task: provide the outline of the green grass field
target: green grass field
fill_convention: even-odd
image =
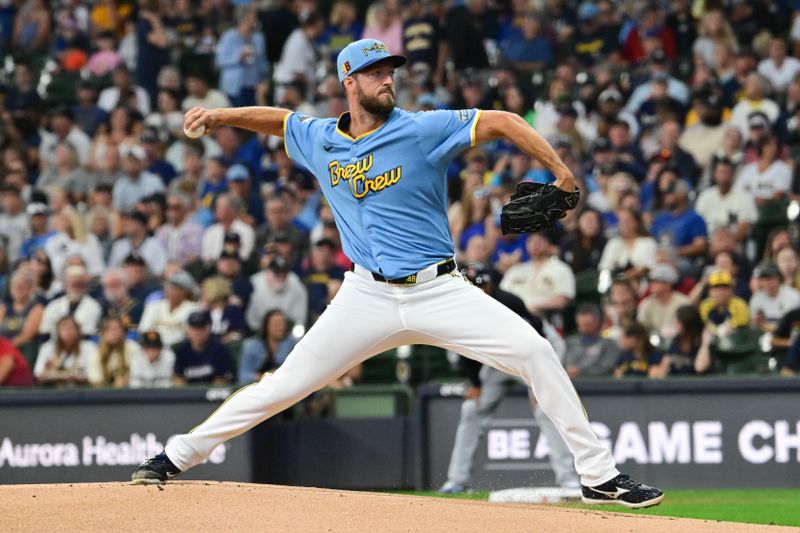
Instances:
[[[641,510],[633,510],[617,505],[594,506],[579,504],[562,504],[563,507],[650,515],[725,521],[792,526],[800,527],[800,489],[727,489],[725,490],[667,490],[667,496],[662,504],[653,508]],[[441,495],[435,492],[408,492],[404,494],[483,500],[488,500],[488,492],[472,492],[456,495]]]

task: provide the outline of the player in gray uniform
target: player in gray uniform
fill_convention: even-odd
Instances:
[[[461,362],[465,367],[470,383],[465,394],[448,470],[448,479],[438,491],[445,494],[464,492],[468,486],[475,456],[479,442],[510,386],[520,380],[489,366],[465,358]],[[545,338],[550,342],[559,358],[563,358],[566,343],[552,325],[529,313],[521,298],[495,287],[488,269],[484,264],[475,262],[467,265],[461,270],[462,275],[472,283],[525,319]],[[549,446],[549,461],[559,487],[567,489],[579,489],[580,483],[574,468],[571,454],[553,424],[540,409],[530,388],[529,394],[534,417]]]
[[[550,169],[557,178],[549,190],[575,193],[574,177],[549,144],[518,115],[500,111],[463,110],[411,113],[395,107],[394,71],[407,60],[391,54],[384,43],[370,38],[349,44],[338,55],[337,67],[350,110],[337,119],[319,119],[283,109],[264,107],[204,110],[197,107],[187,112],[184,127],[191,132],[203,128],[208,133],[221,126],[232,126],[284,138],[287,155],[315,175],[335,218],[345,252],[354,264],[332,302],[275,372],[265,374],[260,381],[238,390],[206,420],[190,432],[173,438],[161,453],[141,464],[132,475],[133,483],[160,483],[206,460],[218,445],[243,433],[329,383],[371,356],[404,344],[427,344],[449,349],[522,378],[532,388],[543,411],[551,418],[573,454],[585,501],[643,507],[659,504],[664,493],[619,473],[609,449],[600,442],[587,419],[579,399],[552,346],[518,315],[465,281],[457,270],[447,216],[446,168],[466,148],[503,137]],[[524,220],[529,214],[520,208],[512,212]]]

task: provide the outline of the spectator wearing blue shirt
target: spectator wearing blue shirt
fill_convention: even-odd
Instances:
[[[94,85],[88,81],[80,81],[77,87],[76,98],[77,102],[72,108],[73,115],[75,119],[75,123],[93,139],[98,129],[107,119],[108,113],[97,105],[97,91]]]
[[[46,242],[57,233],[48,227],[49,209],[46,203],[38,201],[34,201],[26,206],[26,214],[28,217],[31,230],[31,237],[23,241],[20,250],[20,258],[28,258],[32,257],[36,250],[44,249]]]
[[[211,317],[209,312],[204,309],[190,313],[187,320],[187,332],[185,340],[176,345],[174,351],[176,357],[175,361],[173,382],[177,385],[182,385],[199,383],[222,384],[232,383],[234,376],[234,362],[226,346],[211,334]]]
[[[683,181],[678,179],[673,170],[674,179],[659,179],[659,186],[665,211],[655,216],[650,233],[660,244],[673,247],[684,263],[706,253],[708,233],[704,219],[696,212],[687,205],[688,185]]]
[[[282,364],[297,343],[297,339],[289,334],[287,320],[285,315],[280,309],[273,309],[265,314],[259,334],[245,340],[242,351],[242,357],[239,369],[238,381],[241,386],[260,380],[264,373],[273,371]]]
[[[358,20],[358,12],[355,3],[350,0],[338,0],[332,7],[328,26],[320,39],[320,44],[326,48],[330,55],[331,64],[335,64],[339,52],[346,46],[352,42],[360,39],[363,32],[363,26]]]
[[[174,167],[164,159],[164,151],[159,132],[156,128],[146,128],[141,136],[141,144],[145,154],[145,169],[152,174],[160,177],[164,185],[169,185],[172,180],[176,177],[177,173]]]
[[[223,33],[217,46],[216,57],[216,62],[220,72],[219,87],[229,98],[233,106],[238,107],[255,105],[257,100],[256,92],[259,87],[264,87],[262,80],[266,80],[269,68],[266,53],[266,47],[264,37],[262,33],[254,31],[257,20],[255,8],[248,7],[242,13],[235,28],[230,29]]]
[[[235,164],[230,167],[226,174],[226,179],[230,193],[241,201],[243,213],[240,213],[241,219],[252,225],[260,225],[265,221],[264,208],[263,202],[259,194],[253,188],[250,172],[246,165],[240,164]]]
[[[312,322],[316,320],[326,308],[344,278],[345,270],[335,263],[336,244],[329,239],[322,238],[315,243],[311,251],[309,264],[303,276],[303,280],[307,288],[309,296],[309,307]]]
[[[516,70],[530,71],[538,70],[552,64],[553,56],[550,42],[540,34],[541,26],[539,21],[534,13],[527,13],[523,19],[520,33],[511,35],[500,43],[500,50],[502,58],[511,63]]]
[[[624,328],[618,343],[621,350],[614,373],[614,378],[633,377],[647,377],[656,372],[655,370],[661,362],[663,355],[652,346],[648,329],[642,323],[634,322]]]

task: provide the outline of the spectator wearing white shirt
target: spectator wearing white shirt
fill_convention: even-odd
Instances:
[[[775,90],[780,93],[785,92],[787,87],[796,74],[800,71],[800,60],[794,57],[787,56],[787,45],[783,38],[777,36],[770,39],[769,52],[769,57],[761,61],[758,66],[758,73],[765,77],[772,85]]]
[[[167,261],[167,255],[159,240],[155,237],[149,235],[147,216],[140,211],[134,210],[124,214],[123,225],[123,236],[116,240],[112,246],[109,256],[109,265],[113,267],[121,267],[128,256],[135,251],[144,259],[149,270],[156,276],[161,276]]]
[[[730,228],[733,232],[737,241],[743,242],[748,238],[752,224],[756,221],[758,214],[753,197],[739,189],[733,189],[735,174],[735,164],[727,158],[716,159],[712,173],[715,185],[701,192],[695,204],[695,209],[705,220],[709,234],[720,228]]]
[[[88,295],[88,285],[89,277],[85,267],[75,264],[66,267],[64,273],[64,285],[65,295],[52,301],[45,307],[39,329],[39,333],[46,336],[54,335],[57,323],[65,316],[73,316],[80,327],[82,334],[90,336],[95,335],[102,315],[102,307],[95,299]]]
[[[115,108],[121,105],[126,106],[128,102],[120,102],[120,95],[124,92],[133,92],[135,95],[137,110],[144,116],[149,115],[151,108],[149,95],[145,89],[135,85],[132,81],[129,69],[123,62],[114,69],[112,77],[112,86],[105,89],[99,94],[97,105],[104,110],[109,113]]]
[[[165,345],[172,346],[184,340],[186,322],[189,315],[200,307],[194,299],[197,289],[196,283],[187,272],[181,270],[171,275],[165,284],[165,298],[146,304],[139,325],[139,331],[157,331]]]
[[[40,384],[61,385],[81,385],[87,383],[90,363],[97,350],[96,344],[87,340],[82,340],[82,330],[76,319],[71,316],[63,316],[54,325],[54,333],[52,339],[43,344],[39,351],[34,368],[34,374]]]
[[[757,206],[762,207],[766,202],[784,197],[789,192],[791,185],[791,169],[787,163],[779,159],[781,151],[780,141],[774,135],[770,134],[760,140],[757,146],[758,160],[745,166],[736,181],[735,188],[744,192],[755,198]]]
[[[129,387],[134,388],[168,388],[173,386],[173,374],[175,359],[175,354],[169,347],[165,347],[157,331],[147,331],[140,336],[140,345],[142,349],[131,357]]]
[[[188,94],[183,100],[181,104],[181,110],[187,111],[195,107],[201,107],[205,109],[211,109],[231,107],[231,102],[224,92],[214,88],[209,87],[207,77],[194,72],[189,72],[185,79],[185,87]]]
[[[132,208],[143,198],[157,192],[161,192],[165,190],[164,182],[156,175],[144,170],[146,155],[144,149],[137,145],[126,146],[122,145],[120,149],[120,155],[123,160],[123,175],[116,180],[112,191],[113,205],[116,209],[123,210]]]
[[[576,293],[575,278],[570,266],[559,259],[555,252],[557,238],[554,232],[547,231],[530,234],[525,245],[531,260],[509,267],[500,283],[500,288],[521,298],[531,313],[546,318],[557,328],[563,327],[563,320],[560,314],[574,298]]]
[[[105,267],[104,256],[102,245],[95,235],[85,231],[80,220],[71,210],[65,209],[62,213],[54,216],[52,220],[52,228],[56,233],[47,239],[43,248],[50,260],[56,277],[61,281],[65,265],[70,257],[78,256],[92,277],[99,276]]]
[[[744,138],[749,138],[749,130],[748,119],[753,112],[760,111],[766,115],[771,124],[774,124],[780,116],[780,107],[772,100],[766,97],[770,89],[769,81],[757,73],[753,72],[746,77],[743,90],[743,96],[733,108],[730,122],[740,129]]]
[[[262,326],[264,317],[271,309],[280,309],[293,323],[305,326],[308,313],[308,295],[306,287],[297,275],[290,270],[290,264],[283,256],[275,255],[270,261],[266,269],[255,274],[250,279],[253,290],[246,312],[245,318],[248,326],[252,331],[258,331]]]
[[[0,215],[0,235],[6,236],[8,244],[7,243],[6,252],[9,262],[14,263],[19,258],[22,245],[23,242],[31,236],[30,226],[27,215],[25,211],[25,204],[22,198],[20,189],[10,184],[3,184],[0,188],[0,203],[2,203],[3,211]]]
[[[663,338],[671,339],[674,334],[673,328],[677,309],[690,303],[685,295],[673,290],[673,286],[680,280],[677,268],[667,263],[656,263],[648,274],[650,284],[651,294],[642,300],[637,309],[637,320],[645,326],[652,333],[660,334]]]
[[[764,331],[770,332],[774,330],[778,322],[786,313],[800,306],[800,292],[793,288],[782,283],[780,271],[774,263],[769,263],[761,267],[757,268],[753,274],[758,288],[751,298],[749,304],[751,320],[753,326]]]
[[[201,250],[201,257],[206,262],[215,262],[222,253],[226,234],[232,232],[239,235],[240,243],[239,253],[242,260],[246,261],[250,256],[253,250],[255,241],[255,233],[252,227],[238,218],[237,214],[241,212],[242,204],[238,198],[226,193],[218,196],[215,206],[215,215],[217,223],[206,229],[203,235]]]
[[[285,43],[275,73],[275,79],[279,86],[276,97],[279,101],[282,97],[282,86],[296,81],[301,82],[306,88],[306,97],[310,96],[315,85],[317,64],[319,60],[315,45],[316,40],[321,36],[325,28],[325,20],[315,14],[310,14],[302,21],[300,26],[291,33]]]
[[[39,157],[43,168],[54,168],[56,164],[56,150],[60,143],[68,143],[77,153],[79,164],[85,166],[88,160],[93,140],[74,123],[74,116],[72,110],[66,107],[59,107],[49,114],[50,131],[42,130],[41,135],[41,142],[39,146]]]
[[[637,211],[630,209],[621,209],[618,213],[618,219],[619,235],[612,238],[605,244],[597,269],[615,272],[624,270],[627,277],[640,277],[648,271],[655,263],[655,257],[658,245],[654,238],[650,236],[644,224],[641,214]]]

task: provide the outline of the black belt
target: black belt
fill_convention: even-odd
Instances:
[[[370,273],[375,281],[383,282],[391,284],[400,284],[404,285],[415,284],[418,273],[413,274],[406,277],[393,279],[388,279],[381,275],[373,272]],[[451,272],[456,269],[456,263],[454,258],[450,258],[438,264],[437,265],[437,277]],[[355,271],[355,265],[353,264],[350,269],[350,271]]]

